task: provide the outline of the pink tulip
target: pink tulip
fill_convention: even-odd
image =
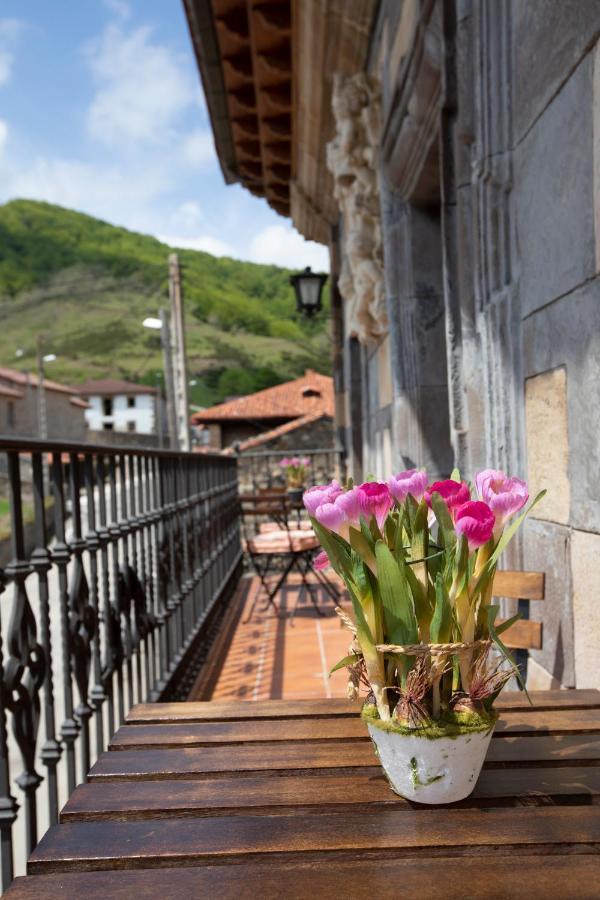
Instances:
[[[305,467],[309,467],[310,465],[310,458],[308,457],[303,457],[301,460],[301,465]]]
[[[326,552],[321,550],[313,560],[313,566],[316,570],[321,571],[327,569],[330,565],[330,561]]]
[[[291,464],[291,460],[286,457],[281,459],[280,464],[281,467],[286,467],[290,465]]]
[[[468,485],[463,482],[459,482],[449,479],[450,480],[438,481],[431,485],[425,492],[425,498],[428,505],[431,506],[431,498],[433,493],[438,493],[445,502],[454,519],[454,511],[459,507],[470,500],[470,491]]]
[[[324,503],[329,502],[343,491],[337,480],[333,480],[330,484],[314,486],[304,493],[303,498],[304,505],[310,515],[314,516],[318,507]]]
[[[301,462],[299,457],[293,457],[290,461],[290,465],[297,467],[301,465]]]
[[[476,474],[475,483],[478,495],[492,510],[495,516],[495,531],[496,535],[501,531],[507,520],[524,506],[529,496],[527,485],[524,481],[516,477],[509,477],[503,472],[499,470],[488,469]]]
[[[390,478],[388,482],[388,487],[390,492],[396,501],[403,503],[409,494],[418,502],[421,500],[425,492],[428,482],[428,477],[424,470],[419,470],[413,469],[402,472],[397,475]]]
[[[386,484],[374,482],[368,482],[360,485],[358,489],[359,493],[359,500],[361,512],[368,522],[373,515],[381,532],[383,528],[387,517],[394,503],[393,498]]]
[[[494,513],[484,501],[468,501],[458,508],[455,513],[455,530],[458,535],[464,534],[467,539],[470,553],[485,544],[493,537],[495,521]]]
[[[340,494],[335,499],[335,504],[342,508],[349,524],[359,526],[360,521],[360,517],[362,513],[361,500],[361,495],[358,486]]]
[[[320,524],[329,530],[346,537],[348,533],[349,527],[344,511],[341,506],[334,502],[324,502],[316,510],[314,516]]]

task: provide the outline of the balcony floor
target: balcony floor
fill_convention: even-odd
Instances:
[[[305,591],[298,596],[300,585],[292,578],[276,598],[279,615],[271,607],[264,609],[264,597],[255,600],[261,585],[257,577],[248,576],[242,579],[212,650],[208,663],[190,695],[189,700],[256,700],[346,697],[347,670],[343,669],[328,677],[330,668],[348,653],[351,636],[341,625],[332,601],[323,590],[319,589],[319,608],[324,615],[318,616]],[[254,603],[251,620],[246,620]],[[297,607],[292,620],[291,613],[297,601]]]

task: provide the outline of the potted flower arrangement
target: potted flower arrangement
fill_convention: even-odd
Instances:
[[[280,462],[280,466],[284,471],[287,483],[287,492],[290,500],[301,504],[302,495],[308,469],[310,465],[310,459],[307,457],[299,457],[295,456],[290,458],[284,457]]]
[[[361,713],[392,788],[406,798],[429,804],[456,801],[470,795],[481,769],[497,717],[493,703],[511,675],[521,678],[500,636],[519,616],[497,624],[498,607],[492,604],[493,579],[500,556],[543,491],[526,509],[528,490],[524,481],[493,469],[479,472],[472,489],[455,470],[450,479],[430,484],[425,471],[411,470],[391,478],[388,482],[341,486],[336,481],[309,489],[302,498],[323,549],[316,565],[330,565],[345,582],[352,604],[353,616],[337,610],[354,635],[349,654],[331,670],[348,667],[350,698],[356,698],[361,684],[369,691]]]

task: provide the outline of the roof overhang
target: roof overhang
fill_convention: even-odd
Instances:
[[[291,218],[300,232],[309,239],[329,244],[331,227],[338,219],[338,206],[333,194],[333,180],[326,163],[326,148],[335,131],[331,103],[333,74],[351,75],[365,68],[371,28],[378,0],[183,0],[205,94],[219,160],[226,182],[238,181],[254,194],[265,198],[278,213]]]

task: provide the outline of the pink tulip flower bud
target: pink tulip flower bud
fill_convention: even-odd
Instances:
[[[487,469],[477,474],[475,478],[475,484],[477,492],[481,500],[488,504],[495,516],[495,533],[497,537],[501,532],[507,520],[522,508],[527,502],[529,495],[526,483],[517,477],[510,477],[500,470]]]
[[[445,502],[454,519],[454,511],[459,507],[470,500],[470,493],[468,485],[463,482],[459,482],[449,479],[450,480],[438,481],[431,485],[425,492],[425,498],[428,506],[431,506],[431,498],[433,493],[438,493]]]
[[[418,502],[422,499],[428,484],[428,479],[426,471],[413,469],[402,472],[397,475],[390,478],[388,482],[388,488],[393,497],[397,502],[403,503],[406,499],[409,494]]]
[[[360,485],[358,489],[361,514],[369,521],[373,515],[381,532],[382,531],[387,517],[393,505],[393,498],[386,484],[374,482],[368,482]]]
[[[319,523],[329,530],[346,538],[349,530],[349,526],[343,509],[335,502],[325,502],[318,507],[315,514],[315,517]]]
[[[468,501],[457,509],[454,516],[456,533],[459,535],[464,534],[467,540],[470,553],[487,543],[492,538],[494,531],[495,517],[493,512],[487,504],[481,501]]]
[[[318,507],[325,502],[329,502],[343,491],[337,480],[333,480],[330,484],[314,486],[304,493],[303,498],[303,503],[309,514],[314,517]]]
[[[340,494],[335,499],[336,505],[340,506],[344,512],[347,520],[349,524],[359,527],[360,523],[360,517],[362,513],[361,500],[361,495],[358,486]]]
[[[330,565],[330,561],[326,552],[322,550],[313,560],[313,566],[317,571],[321,571],[327,569]]]

